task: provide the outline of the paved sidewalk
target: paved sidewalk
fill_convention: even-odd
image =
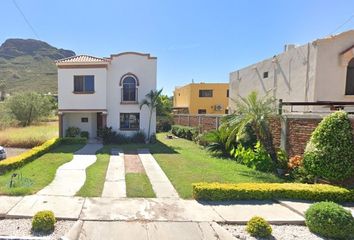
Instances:
[[[96,161],[96,151],[102,148],[103,144],[86,144],[83,148],[77,151],[74,155],[73,160],[60,166],[57,170],[55,178],[49,185],[38,192],[37,195],[63,196],[74,196],[80,189],[84,185],[86,178],[86,168],[92,164]]]
[[[235,239],[230,233],[215,222],[144,222],[105,222],[86,221],[83,224],[79,240],[97,240],[97,239],[114,240],[118,239],[123,240],[159,240],[163,239],[174,240],[230,240]]]
[[[145,169],[145,171],[150,181],[157,198],[179,198],[178,194],[173,186],[159,165],[154,158],[150,153],[148,149],[139,149],[138,152],[139,157]]]
[[[125,171],[124,160],[124,155],[122,151],[123,150],[116,149],[112,149],[109,163],[106,175],[106,179],[104,185],[103,191],[102,193],[102,197],[115,198],[127,197],[126,196]]]

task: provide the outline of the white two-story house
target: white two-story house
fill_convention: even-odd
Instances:
[[[146,94],[152,90],[156,90],[156,81],[157,59],[149,54],[145,54],[133,52],[126,52],[112,55],[108,58],[101,58],[85,55],[80,55],[58,60],[56,64],[58,68],[58,102],[59,124],[59,136],[65,136],[66,130],[70,127],[78,127],[82,131],[88,131],[90,138],[96,137],[98,129],[106,126],[112,127],[114,131],[129,135],[139,130],[148,133],[149,115],[149,109],[145,106],[140,110],[139,102],[144,99]],[[151,134],[155,133],[156,127],[156,113],[152,115],[151,128]]]

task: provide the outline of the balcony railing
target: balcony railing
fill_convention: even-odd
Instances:
[[[288,106],[288,111],[292,113],[295,112],[319,112],[319,113],[323,112],[327,112],[339,110],[346,110],[345,107],[350,107],[350,111],[346,111],[350,114],[353,114],[352,110],[354,107],[354,102],[344,101],[328,101],[306,102],[283,102],[282,99],[279,99],[278,106],[278,114],[282,114],[285,107],[286,106]],[[310,106],[315,107],[315,106],[320,107],[322,108],[320,109],[311,109],[309,110],[305,108]],[[294,109],[297,107],[301,109],[298,110]]]
[[[128,89],[121,88],[121,104],[137,104],[138,102],[138,88]]]

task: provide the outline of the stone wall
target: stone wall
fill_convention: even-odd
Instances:
[[[299,114],[298,115],[291,114],[287,115],[283,115],[281,119],[270,119],[270,125],[273,136],[274,143],[277,148],[281,147],[286,149],[289,157],[296,155],[303,155],[306,145],[310,138],[312,133],[324,116],[323,115]],[[220,124],[223,115],[174,115],[174,123],[180,125],[199,127],[201,132],[217,129]],[[350,117],[351,122],[354,130],[354,117]]]

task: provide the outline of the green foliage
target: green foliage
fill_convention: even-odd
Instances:
[[[226,116],[223,120],[223,125],[232,129],[229,137],[230,141],[231,141],[241,134],[244,133],[247,126],[250,126],[259,140],[266,150],[274,163],[277,164],[277,156],[275,148],[273,143],[273,139],[272,134],[269,127],[269,119],[276,117],[276,112],[274,106],[275,99],[270,97],[266,94],[265,96],[261,97],[258,96],[257,92],[251,92],[248,96],[244,98],[242,97],[238,100],[234,100],[237,106],[237,109],[235,113]]]
[[[61,138],[61,143],[64,144],[86,144],[87,142],[87,138],[83,137],[63,137],[65,138]]]
[[[272,229],[269,223],[263,218],[258,216],[254,216],[247,222],[246,231],[252,236],[257,237],[261,237],[263,238],[268,237],[271,235],[272,231]]]
[[[304,156],[304,166],[309,172],[318,177],[322,177],[332,181],[343,180],[353,175],[354,171],[354,148],[351,123],[346,112],[342,111],[338,111],[324,118],[312,134],[311,138],[306,148]]]
[[[89,137],[89,132],[85,131],[83,131],[80,133],[80,137],[83,138],[84,138],[88,139]]]
[[[160,97],[163,89],[159,89],[161,90],[151,90],[140,103],[140,109],[142,109],[145,105],[149,110],[149,119],[148,132],[147,137],[148,141],[150,141],[151,133],[151,122],[153,113],[161,103],[160,101]]]
[[[173,124],[173,120],[172,116],[157,116],[156,131],[159,132],[166,132],[170,131]]]
[[[295,199],[319,201],[323,201],[325,200],[339,202],[349,202],[354,200],[354,191],[335,186],[323,184],[312,184],[290,183],[241,183],[237,184],[223,183],[197,183],[193,185],[193,195],[195,199],[202,200],[220,201],[229,200],[239,200],[262,199]]]
[[[326,237],[337,239],[354,239],[354,219],[350,211],[345,209],[341,206],[335,203],[331,202],[320,202],[312,205],[310,207],[305,213],[306,225],[309,227],[310,231],[320,235]]]
[[[228,142],[228,139],[230,132],[227,128],[220,128],[217,130],[215,130],[205,133],[202,139],[208,143],[206,149],[211,152],[214,153],[222,155],[222,156],[231,157],[232,154],[237,145],[237,144],[236,140],[232,141],[233,142]]]
[[[11,114],[19,121],[22,126],[27,126],[40,119],[49,116],[51,112],[53,107],[51,102],[48,96],[46,96],[33,92],[22,92],[24,93],[19,93],[6,99],[5,103]]]
[[[137,131],[139,132],[134,133],[132,137],[130,139],[131,142],[134,143],[145,143],[146,138],[146,134],[142,131]]]
[[[286,151],[284,149],[280,149],[277,151],[277,155],[278,161],[277,168],[283,169],[287,169],[288,167],[288,157]]]
[[[8,158],[2,161],[0,161],[0,175],[4,174],[6,172],[20,167],[44,154],[59,144],[61,140],[57,138],[53,138],[53,139],[47,141],[41,145],[37,147],[32,148],[32,149],[21,154],[20,155]]]
[[[185,126],[177,125],[173,125],[171,129],[172,134],[173,134],[178,137],[187,139],[188,140],[194,140],[197,135],[198,135],[198,131],[196,128]]]
[[[52,211],[49,211],[45,210],[47,211],[40,211],[35,214],[32,220],[32,231],[36,232],[45,233],[50,233],[50,232],[54,231],[54,229],[56,221],[54,214]]]
[[[76,127],[69,127],[66,131],[66,137],[75,137],[79,136],[81,131],[80,128]]]
[[[249,148],[245,149],[242,145],[238,145],[238,146],[235,151],[234,155],[236,159],[236,161],[249,167],[253,169],[265,172],[269,172],[274,171],[275,166],[274,165],[268,153],[265,149],[260,143],[261,142],[257,142],[254,149]]]

